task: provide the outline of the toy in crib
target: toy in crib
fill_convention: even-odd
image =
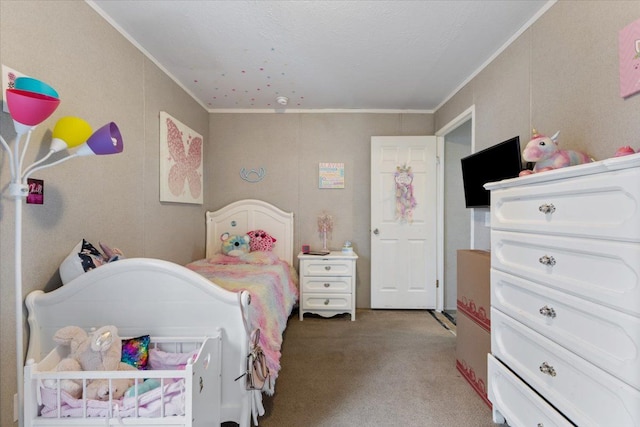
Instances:
[[[523,151],[522,155],[524,162],[535,162],[534,170],[524,170],[520,172],[520,176],[528,175],[532,173],[540,172],[586,163],[594,161],[590,156],[585,153],[579,151],[559,149],[558,142],[559,131],[555,133],[551,138],[540,134],[533,128],[533,138],[528,142]]]
[[[59,345],[69,346],[69,355],[58,363],[55,370],[59,372],[68,371],[99,371],[136,370],[136,368],[121,361],[122,343],[115,326],[108,325],[88,333],[82,328],[75,326],[67,326],[57,331],[52,339]],[[134,379],[115,379],[111,381],[111,394],[108,379],[96,379],[88,382],[86,389],[87,399],[108,400],[110,393],[112,398],[118,399],[124,395],[125,391],[134,384]],[[74,398],[82,398],[82,380],[63,379],[61,383],[61,388]]]

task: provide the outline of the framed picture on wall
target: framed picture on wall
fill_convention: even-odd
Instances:
[[[169,202],[203,204],[203,137],[165,112],[160,112],[160,202]]]
[[[619,33],[619,54],[620,92],[620,96],[625,98],[634,94],[640,92],[640,18],[625,27]]]
[[[345,188],[344,163],[319,163],[319,189],[341,189]]]

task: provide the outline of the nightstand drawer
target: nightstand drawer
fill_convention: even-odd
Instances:
[[[346,276],[342,277],[331,277],[303,277],[302,284],[303,292],[318,293],[318,292],[329,293],[351,293],[352,289],[352,282],[351,277]]]
[[[353,273],[353,262],[349,260],[338,260],[324,259],[320,257],[316,260],[304,260],[301,264],[301,275],[306,276],[351,276]]]
[[[302,302],[302,310],[343,310],[347,311],[350,310],[352,298],[351,294],[304,294]]]

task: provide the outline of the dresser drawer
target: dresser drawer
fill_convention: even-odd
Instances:
[[[351,276],[353,273],[353,262],[348,260],[332,260],[319,258],[317,261],[313,260],[306,260],[302,262],[300,274],[304,276]]]
[[[351,277],[346,276],[342,277],[332,277],[329,276],[325,277],[303,277],[302,283],[303,291],[313,293],[321,292],[326,293],[351,293],[352,289],[351,281]]]
[[[637,168],[629,169],[540,183],[493,190],[491,194],[491,223],[492,229],[531,231],[539,233],[587,236],[630,241],[640,241],[640,172]]]
[[[581,427],[600,427],[604,426],[631,427],[640,425],[640,392],[603,371],[581,358],[499,311],[492,309],[492,352],[496,358],[507,365],[524,381],[550,402],[570,420]]]
[[[640,390],[640,318],[628,315],[612,309],[580,299],[530,281],[492,269],[491,276],[493,285],[491,291],[492,306],[522,323],[532,328],[564,347],[581,356],[615,376]]]
[[[301,302],[303,310],[329,310],[333,311],[340,310],[348,311],[351,310],[351,294],[333,294],[329,293],[325,294],[315,293],[316,294],[304,294],[302,302]]]
[[[491,262],[493,268],[514,274],[596,302],[634,314],[640,315],[640,245],[591,239],[583,239],[501,231],[492,231],[491,236],[492,243]]]
[[[488,355],[488,396],[493,405],[494,417],[494,422],[503,422],[495,417],[497,411],[512,426],[574,427],[571,423],[522,381],[491,355]]]

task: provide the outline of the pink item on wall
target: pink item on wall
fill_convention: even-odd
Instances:
[[[619,33],[619,62],[620,84],[620,96],[624,98],[634,94],[640,91],[640,18],[625,27]]]

